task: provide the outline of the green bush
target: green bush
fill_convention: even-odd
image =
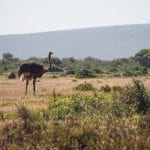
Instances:
[[[70,149],[74,150],[75,149],[116,149],[120,150],[125,148],[132,149],[136,148],[138,150],[145,149],[149,149],[149,128],[150,130],[149,121],[149,115],[142,116],[127,118],[113,118],[115,119],[108,118],[100,118],[93,116],[89,117],[85,116],[84,117],[72,118],[68,120],[60,121],[55,121],[51,120],[48,124],[48,128],[41,131],[34,131],[31,133],[27,133],[22,130],[20,125],[15,122],[9,124],[4,126],[3,132],[0,139],[0,145],[1,149],[59,149],[66,150]]]
[[[75,74],[75,70],[71,69],[66,71],[66,75],[74,75]]]
[[[150,106],[150,102],[149,97],[146,93],[143,83],[139,80],[133,80],[133,84],[132,85],[130,84],[124,87],[117,96],[115,95],[113,99],[113,105],[112,109],[115,110],[114,113],[119,113],[123,115],[132,115],[136,113],[142,113],[144,114],[149,110]]]
[[[8,75],[8,79],[15,79],[16,78],[16,74],[13,72],[12,72]]]
[[[0,112],[0,121],[4,120],[4,113],[2,112]]]
[[[61,68],[55,65],[52,65],[51,72],[62,72],[65,71]]]
[[[128,71],[123,72],[123,74],[122,75],[126,77],[130,77],[134,76],[135,74],[135,72],[133,76],[133,73],[132,72],[127,70]]]
[[[94,91],[95,89],[91,83],[86,83],[86,82],[83,84],[79,84],[76,88],[75,86],[75,90],[86,91]]]
[[[129,105],[133,105],[134,108],[137,113],[142,113],[140,112],[144,113],[146,112],[149,106],[149,98],[147,94],[146,93],[143,83],[139,80],[133,80],[133,85],[126,86],[122,92],[121,93],[121,98],[124,103],[128,105],[129,103]]]
[[[140,98],[144,98],[147,104],[148,98],[146,94],[140,81],[134,81],[132,85],[131,84],[127,86],[122,90],[118,92],[106,93],[102,92],[98,92],[91,95],[83,95],[61,96],[54,91],[52,96],[45,97],[49,100],[48,104],[48,108],[40,110],[34,109],[30,110],[23,106],[17,106],[17,111],[18,115],[16,119],[5,124],[1,127],[0,132],[0,148],[3,149],[60,149],[64,150],[73,149],[135,149],[139,150],[144,149],[149,149],[149,144],[150,116],[148,111],[145,111],[146,114],[136,114],[139,112],[133,111],[134,115],[127,117],[130,111],[130,107],[134,103]],[[126,95],[129,91],[129,97]],[[136,107],[131,107],[135,110],[136,110]],[[140,92],[140,94],[136,94],[136,92]],[[146,96],[139,96],[143,94]],[[132,94],[132,100],[130,99]]]
[[[94,73],[91,69],[81,69],[77,71],[76,72],[75,76],[78,78],[85,78],[96,77]]]
[[[38,130],[39,131],[47,127],[46,126],[46,125],[44,121],[40,118],[39,114],[35,115],[34,115],[24,106],[17,106],[18,114],[22,121],[22,130],[26,132],[27,133],[31,133]]]

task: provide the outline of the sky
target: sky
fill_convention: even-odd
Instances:
[[[11,34],[31,33],[48,31],[63,30],[92,27],[116,25],[133,24],[150,23],[150,0],[0,0],[0,35]]]

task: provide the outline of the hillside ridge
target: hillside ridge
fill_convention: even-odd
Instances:
[[[13,54],[14,56],[22,58],[27,58],[33,56],[42,57],[46,57],[49,51],[53,51],[57,57],[63,58],[64,57],[71,57],[82,58],[90,56],[105,60],[110,60],[116,58],[128,57],[133,55],[141,49],[150,48],[150,24],[134,24],[132,25],[122,25],[110,26],[96,27],[77,29],[67,30],[53,31],[33,33],[23,34],[4,35],[0,35],[0,57],[4,53],[9,52]]]

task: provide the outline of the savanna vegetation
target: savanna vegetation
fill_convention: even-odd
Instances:
[[[133,80],[132,84],[130,84],[121,89],[110,87],[111,91],[105,91],[90,89],[94,92],[90,95],[77,94],[69,96],[62,96],[55,91],[50,95],[44,95],[42,99],[46,99],[48,106],[44,109],[33,109],[29,110],[25,105],[16,105],[17,109],[17,112],[10,113],[6,112],[0,112],[0,118],[1,122],[5,122],[5,125],[0,130],[0,147],[3,149],[59,149],[63,150],[74,149],[121,149],[134,149],[138,150],[145,149],[150,149],[150,96],[146,92],[144,86],[140,80]],[[92,86],[85,82],[85,87],[81,85],[82,88],[77,87],[76,90],[82,90]]]
[[[74,94],[60,94],[55,88],[52,93],[41,93],[33,98],[41,104],[45,103],[47,107],[41,108],[42,107],[37,108],[27,107],[26,103],[20,102],[15,104],[15,111],[0,111],[0,149],[23,149],[27,150],[34,149],[40,149],[48,150],[46,149],[63,150],[87,150],[105,150],[146,150],[150,149],[150,95],[148,90],[146,90],[142,80],[133,79],[131,84],[130,82],[124,86],[114,86],[107,84],[102,86],[99,89],[90,82],[86,81],[82,83],[78,83],[79,78],[110,77],[129,77],[146,76],[149,74],[150,60],[150,49],[143,49],[133,57],[108,61],[104,61],[94,58],[89,57],[82,60],[71,58],[65,58],[61,59],[57,58],[52,58],[52,68],[53,72],[52,77],[59,78],[59,76],[72,76],[76,77],[71,81],[77,85],[73,88]],[[0,63],[0,74],[6,76],[10,79],[15,79],[18,67],[22,60],[15,58],[11,53],[5,53]],[[27,60],[35,60],[47,67],[48,63],[47,58],[38,58],[34,57]],[[1,108],[15,102],[15,100],[5,99],[0,104],[0,108]],[[46,80],[50,80],[52,78],[46,78]],[[2,84],[6,84],[6,80]]]
[[[111,60],[113,61],[108,61],[100,60],[96,58],[89,57],[82,59],[76,59],[72,57],[70,58],[66,58],[60,59],[56,57],[52,57],[52,64],[53,64],[52,68],[52,72],[54,72],[59,75],[62,76],[72,75],[79,78],[87,78],[91,77],[108,76],[122,77],[123,76],[127,77],[138,76],[146,75],[149,73],[150,61],[150,49],[144,49],[139,52],[133,57],[119,59]],[[12,54],[8,53],[4,53],[3,56],[2,60],[0,60],[0,74],[6,74],[14,72],[15,73],[17,72],[19,64],[25,60],[20,60],[19,58],[15,58]],[[46,58],[42,58],[32,57],[26,60],[30,60],[38,62],[46,66],[48,65],[48,59]]]

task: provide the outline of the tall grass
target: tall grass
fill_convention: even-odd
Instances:
[[[18,118],[13,121],[13,123],[6,124],[2,130],[1,128],[0,145],[1,149],[50,149],[69,150],[73,150],[80,149],[78,150],[89,149],[118,149],[116,150],[129,149],[137,150],[146,149],[150,149],[150,126],[149,97],[146,93],[142,82],[138,81],[133,81],[133,84],[127,85],[124,89],[110,93],[101,92],[88,96],[78,95],[67,96],[63,97],[54,92],[52,97],[49,97],[49,103],[47,109],[39,110],[35,111],[33,110],[29,110],[24,106],[18,106],[17,109]]]

